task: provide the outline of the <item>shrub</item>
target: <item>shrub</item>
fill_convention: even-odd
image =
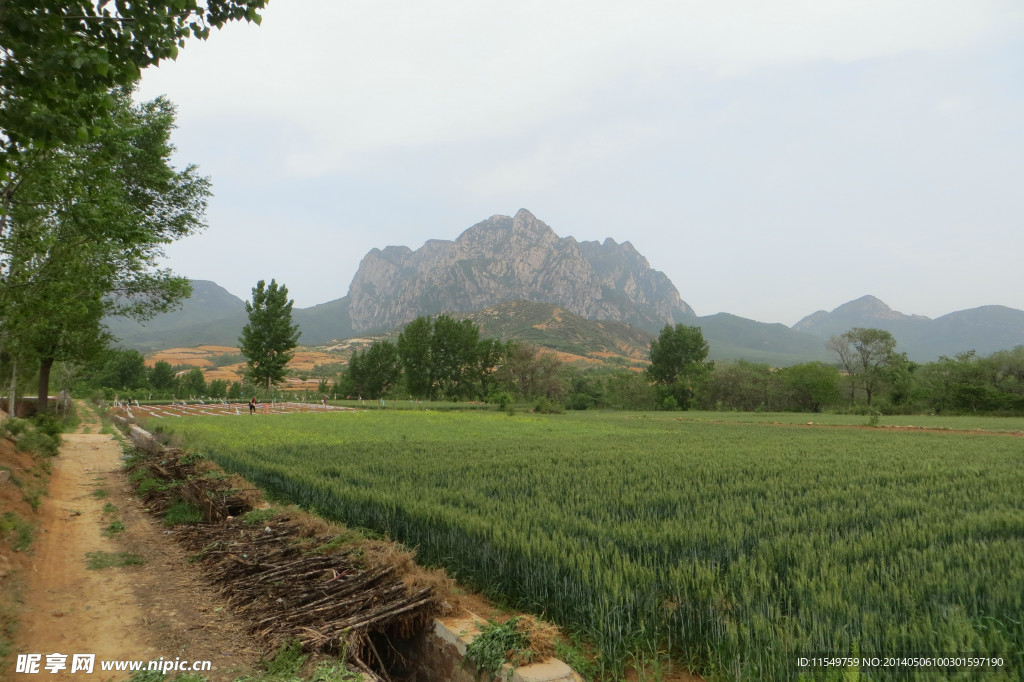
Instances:
[[[40,456],[56,456],[58,453],[60,442],[59,436],[52,436],[38,430],[31,430],[23,435],[18,441],[18,448]]]
[[[534,404],[533,411],[540,414],[561,414],[563,410],[562,406],[547,399],[542,397],[537,400]]]
[[[31,423],[27,420],[18,418],[7,418],[0,426],[4,435],[16,438],[26,431]]]

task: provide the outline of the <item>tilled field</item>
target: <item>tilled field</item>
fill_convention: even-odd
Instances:
[[[123,416],[131,420],[153,417],[157,418],[191,416],[251,416],[247,403],[212,402],[208,403],[193,402],[164,405],[130,405],[126,404],[112,408],[111,414]],[[256,415],[328,412],[352,412],[357,410],[353,408],[330,405],[325,406],[319,403],[280,402],[276,403],[261,403],[257,406]]]

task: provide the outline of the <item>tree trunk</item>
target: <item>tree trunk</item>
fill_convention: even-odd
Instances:
[[[16,396],[17,374],[17,357],[12,355],[12,374],[8,402],[8,411],[9,417],[16,417]]]
[[[48,395],[50,374],[54,359],[53,357],[46,357],[41,360],[40,365],[37,404],[37,412],[41,413],[46,411],[48,407]]]

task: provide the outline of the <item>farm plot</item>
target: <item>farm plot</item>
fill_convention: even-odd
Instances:
[[[825,672],[797,667],[798,657],[975,655],[1000,658],[1004,666],[984,669],[984,679],[1019,679],[1024,658],[1024,446],[1015,436],[685,422],[628,415],[575,414],[554,417],[424,412],[360,412],[346,419],[328,413],[241,420],[198,417],[164,421],[163,428],[183,436],[187,444],[278,495],[351,525],[376,529],[417,548],[423,562],[444,565],[461,579],[588,635],[599,649],[603,668],[617,677],[629,659],[657,659],[667,653],[714,679],[775,680],[825,677]],[[875,679],[978,679],[978,670],[950,667],[938,671],[899,666],[866,670]]]
[[[250,411],[247,403],[212,402],[206,403],[189,403],[184,402],[167,405],[125,405],[112,408],[112,413],[134,419],[142,420],[153,418],[199,416],[222,416],[241,415],[250,416]],[[256,415],[337,412],[354,412],[354,408],[332,405],[326,405],[296,402],[280,402],[276,403],[260,403],[257,408]]]

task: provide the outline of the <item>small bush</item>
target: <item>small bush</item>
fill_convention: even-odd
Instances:
[[[7,435],[16,438],[26,431],[31,423],[27,420],[18,418],[7,418],[0,426],[4,435]]]
[[[526,665],[536,660],[546,658],[552,653],[553,635],[556,629],[533,618],[524,616],[516,616],[501,624],[490,622],[481,628],[481,632],[467,647],[465,662],[476,666],[476,674],[487,673],[490,680],[494,680],[504,664],[508,662],[514,667]]]
[[[108,525],[102,532],[105,536],[111,537],[126,530],[125,524],[119,521],[115,521]]]
[[[42,431],[36,430],[31,430],[21,436],[18,441],[18,448],[39,456],[56,456],[59,450],[60,440],[59,436],[52,436]]]
[[[0,539],[7,541],[10,546],[16,551],[21,552],[27,551],[33,542],[34,536],[34,528],[32,524],[22,519],[13,512],[6,512],[0,518]]]
[[[546,398],[539,398],[534,404],[533,411],[534,413],[543,414],[562,414],[563,410],[562,406],[556,403],[550,401]]]
[[[47,412],[42,412],[31,417],[31,421],[35,427],[35,429],[53,437],[58,437],[63,431],[63,427],[61,422],[54,414]]]

